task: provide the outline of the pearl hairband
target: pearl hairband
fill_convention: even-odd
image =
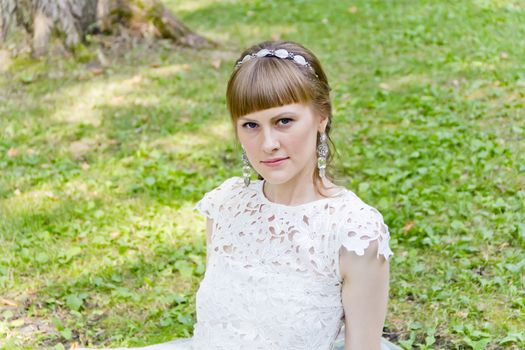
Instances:
[[[268,57],[275,57],[283,59],[288,59],[302,66],[306,66],[314,73],[317,78],[318,76],[312,66],[306,60],[302,55],[295,54],[284,49],[271,50],[269,49],[260,49],[257,53],[253,53],[245,55],[242,60],[238,61],[235,66],[235,69],[239,68],[240,65],[249,60],[253,58]]]

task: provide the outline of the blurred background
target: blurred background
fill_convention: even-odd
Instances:
[[[68,349],[78,344],[104,346],[140,346],[192,335],[195,318],[195,294],[205,269],[205,221],[191,209],[198,198],[230,176],[242,176],[241,149],[235,142],[224,100],[226,82],[242,49],[261,40],[282,39],[298,41],[317,53],[331,82],[334,112],[332,136],[338,151],[333,163],[337,184],[344,185],[381,212],[390,229],[392,246],[390,303],[383,336],[407,349],[525,349],[525,160],[525,2],[521,0],[399,1],[151,0],[0,0],[0,349]]]

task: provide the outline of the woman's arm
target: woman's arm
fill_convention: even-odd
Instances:
[[[340,272],[343,279],[342,298],[345,316],[345,350],[380,350],[381,336],[387,309],[389,282],[389,263],[381,256],[377,258],[378,240],[373,240],[370,244],[362,257],[343,248],[340,254]]]

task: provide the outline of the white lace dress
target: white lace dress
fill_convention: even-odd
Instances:
[[[341,298],[342,280],[339,270],[339,251],[341,246],[362,256],[371,241],[379,240],[378,254],[388,259],[392,252],[389,247],[389,232],[381,214],[373,207],[366,204],[350,190],[345,189],[336,197],[322,199],[296,206],[289,206],[271,202],[265,197],[262,189],[264,180],[252,181],[249,187],[245,187],[242,178],[234,176],[204,195],[194,208],[215,221],[210,243],[207,248],[208,265],[196,295],[196,321],[192,338],[177,339],[164,343],[141,348],[156,350],[342,350],[344,346],[344,312]],[[382,349],[400,349],[383,339]]]

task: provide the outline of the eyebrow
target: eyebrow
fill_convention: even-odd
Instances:
[[[297,116],[295,113],[291,112],[283,112],[271,118],[271,120],[274,120],[282,117],[286,115]],[[256,123],[256,120],[247,118],[245,117],[241,117],[237,120],[241,121],[242,120],[255,121]]]

